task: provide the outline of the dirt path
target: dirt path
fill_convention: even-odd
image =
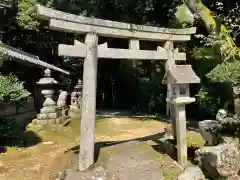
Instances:
[[[68,171],[67,175],[66,180],[90,180],[94,179],[101,178],[109,180],[131,180],[135,179],[142,180],[163,180],[163,174],[162,170],[165,165],[163,160],[159,159],[158,161],[159,153],[146,143],[142,142],[131,141],[105,148],[104,149],[100,156],[96,166],[99,166],[95,169],[101,169],[102,172],[100,173],[95,170],[82,173],[83,172],[76,172],[74,167]]]

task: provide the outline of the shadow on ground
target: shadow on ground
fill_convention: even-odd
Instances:
[[[101,148],[112,146],[128,142],[135,141],[144,141],[153,140],[157,140],[163,137],[165,133],[166,132],[161,132],[163,133],[159,133],[148,136],[137,138],[132,139],[128,140],[120,141],[111,141],[99,142],[95,143],[95,149],[94,153],[95,151],[94,157],[95,155],[95,162],[97,162],[99,155],[101,151]],[[65,153],[70,152],[68,151],[72,151],[77,154],[78,152],[79,154],[79,145],[78,145],[76,146],[75,146],[65,151]]]
[[[42,142],[42,138],[39,135],[32,131],[26,130],[26,126],[18,126],[18,124],[17,123],[15,128],[14,126],[14,131],[6,137],[2,138],[0,138],[0,153],[3,153],[7,151],[7,147],[14,147],[21,148],[21,147],[25,148],[33,146],[41,142]]]
[[[152,148],[156,151],[162,154],[167,154],[170,158],[171,156],[172,160],[177,161],[177,150],[176,141],[174,140],[165,140],[165,142],[162,141],[158,139],[156,140],[152,140],[158,145],[153,145]],[[188,148],[187,146],[187,150],[188,160],[192,163],[194,163],[195,153],[196,150],[200,148],[199,147],[189,146]]]

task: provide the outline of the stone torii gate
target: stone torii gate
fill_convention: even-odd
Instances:
[[[195,27],[182,29],[171,29],[148,26],[137,25],[112,21],[86,17],[71,14],[55,10],[39,5],[37,5],[37,17],[44,20],[48,20],[50,29],[67,32],[81,34],[86,34],[85,43],[82,43],[76,40],[74,41],[74,45],[59,44],[58,51],[59,56],[84,57],[83,82],[82,107],[81,126],[80,151],[79,156],[79,170],[84,171],[94,164],[95,123],[96,119],[96,97],[97,75],[97,66],[98,58],[113,59],[144,60],[168,60],[166,64],[166,71],[168,71],[169,67],[175,64],[175,60],[182,61],[186,61],[186,54],[184,53],[178,52],[178,49],[174,49],[173,43],[174,41],[183,42],[191,39],[191,34],[193,34],[197,31]],[[129,39],[129,49],[122,49],[108,48],[108,44],[106,43],[98,45],[98,36],[121,38]],[[140,50],[139,40],[156,41],[160,41],[165,42],[164,48],[159,46],[155,51],[144,50]],[[186,138],[181,138],[178,143],[178,147],[181,157],[182,150],[186,150]],[[185,119],[183,121],[185,129],[181,130],[180,127],[176,127],[178,131],[176,132],[184,134],[180,137],[185,137],[186,131]],[[185,161],[179,160],[180,164]],[[167,90],[170,91],[170,85]],[[185,158],[185,152],[182,158]],[[184,147],[180,147],[182,143]]]

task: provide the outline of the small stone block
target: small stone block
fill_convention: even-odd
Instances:
[[[37,119],[39,120],[42,120],[47,119],[47,114],[46,114],[41,113],[37,115]]]
[[[177,180],[204,180],[206,179],[201,169],[200,168],[196,166],[197,167],[190,167],[186,168],[184,172],[179,176],[178,175]]]
[[[35,126],[37,119],[33,119],[32,121],[32,125],[33,123]]]
[[[43,107],[40,111],[42,114],[47,113],[55,113],[57,109],[56,106],[53,106],[49,107]]]
[[[43,120],[37,119],[35,122],[36,125],[45,125],[45,120]]]
[[[48,113],[47,115],[48,119],[56,119],[58,116],[58,114],[56,113]]]
[[[47,124],[51,125],[56,124],[56,119],[48,119],[47,121],[48,123]]]
[[[79,107],[77,106],[75,106],[71,105],[70,108],[69,112],[70,111],[71,112],[75,112],[80,113],[81,111]]]
[[[69,112],[69,117],[72,118],[80,118],[81,116],[81,114],[79,113]]]
[[[44,108],[45,107],[55,106],[56,105],[55,101],[54,101],[50,98],[46,98],[46,99],[43,104]]]

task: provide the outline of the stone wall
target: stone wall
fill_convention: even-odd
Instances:
[[[34,104],[34,100],[32,99],[27,103],[21,107],[17,110],[16,106],[14,105],[9,105],[3,106],[0,110],[0,116],[2,116],[13,117],[15,121],[20,123],[21,122],[28,123],[26,122],[31,122],[36,116],[37,115]]]

